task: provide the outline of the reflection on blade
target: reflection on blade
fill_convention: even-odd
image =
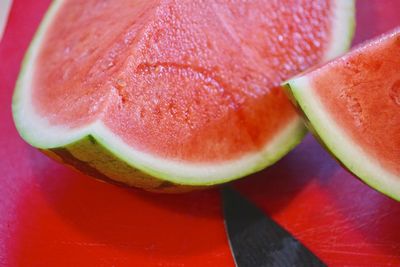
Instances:
[[[230,188],[223,188],[222,193],[225,225],[233,255],[237,266],[241,267],[282,266],[327,266],[321,261],[315,255],[298,241],[294,237],[275,222],[264,214],[261,210],[239,194]]]

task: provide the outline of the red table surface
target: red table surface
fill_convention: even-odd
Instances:
[[[181,195],[158,195],[98,182],[54,162],[22,141],[14,128],[11,112],[11,97],[23,54],[50,0],[15,0],[3,40],[0,44],[0,203],[0,265],[5,266],[234,266],[225,235],[218,189]],[[400,266],[400,204],[374,191],[345,171],[318,145],[312,137],[308,136],[301,145],[273,167],[236,183],[235,186],[318,255],[321,259],[331,266]],[[358,26],[354,44],[400,25],[400,0],[359,0],[357,4],[357,18]]]

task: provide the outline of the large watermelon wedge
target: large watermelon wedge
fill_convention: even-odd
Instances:
[[[331,62],[320,68],[315,69],[289,81],[286,87],[300,107],[307,119],[310,127],[319,139],[340,162],[369,185],[395,199],[400,200],[400,27],[391,32],[359,47],[348,54]]]
[[[283,80],[315,64],[340,54],[348,48],[354,28],[354,2],[349,0],[310,0],[204,1],[75,0],[59,1],[53,3],[41,25],[27,53],[13,99],[13,113],[18,130],[25,140],[49,155],[97,178],[107,179],[156,191],[174,191],[185,190],[192,186],[206,186],[229,181],[257,171],[277,161],[300,141],[305,131],[300,121],[279,86]]]

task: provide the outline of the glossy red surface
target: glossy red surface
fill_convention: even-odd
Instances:
[[[31,1],[15,0],[8,27],[3,40],[0,44],[0,198],[0,266],[233,266],[224,230],[218,191],[214,190],[174,196],[152,194],[133,189],[122,188],[96,181],[68,169],[50,160],[21,140],[13,125],[10,106],[12,92],[22,56],[49,1]],[[331,266],[400,266],[400,204],[372,190],[341,168],[309,135],[300,146],[273,167],[258,174],[236,183],[236,187],[314,251],[318,256]],[[359,42],[400,24],[400,2],[396,0],[359,0],[358,5],[358,27],[355,42]]]

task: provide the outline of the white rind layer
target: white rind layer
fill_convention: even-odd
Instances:
[[[181,184],[183,183],[191,185],[211,185],[213,184],[227,182],[260,170],[275,162],[283,156],[298,143],[299,143],[306,132],[302,122],[299,118],[296,118],[280,132],[265,146],[259,151],[245,155],[239,159],[214,164],[200,163],[191,163],[168,160],[146,153],[141,152],[126,145],[122,139],[111,132],[102,122],[98,122],[93,129],[93,135],[97,141],[110,150],[113,154],[118,155],[129,164],[138,168],[155,177],[160,177],[175,183]]]
[[[21,135],[27,142],[36,147],[44,149],[61,146],[71,143],[81,138],[90,132],[90,127],[87,127],[73,130],[66,127],[51,125],[47,120],[36,113],[31,102],[31,84],[33,80],[34,70],[34,66],[39,49],[43,40],[45,33],[53,18],[56,14],[63,1],[57,0],[53,1],[42,22],[25,56],[14,94],[13,99],[13,106],[12,106],[15,123],[18,130]]]
[[[31,102],[31,84],[33,79],[35,58],[37,55],[47,28],[50,24],[64,0],[55,0],[47,13],[25,57],[24,62],[13,99],[13,115],[18,130],[23,138],[32,145],[41,149],[47,149],[65,147],[71,143],[78,142],[90,134],[109,151],[131,166],[151,175],[177,184],[194,185],[210,185],[230,181],[260,170],[277,161],[300,142],[305,133],[304,126],[299,118],[295,118],[259,151],[246,154],[241,158],[225,162],[211,163],[195,163],[170,160],[139,151],[127,145],[120,137],[115,135],[100,120],[80,129],[71,129],[59,126],[52,126],[43,118],[35,112]],[[351,34],[351,25],[347,25],[348,28],[346,34],[333,36],[332,42],[338,42],[344,45],[337,46],[328,53],[330,55],[343,53],[347,48]],[[337,32],[336,27],[344,28],[342,24],[338,25],[334,24],[332,33]],[[334,5],[338,9],[335,14],[341,13],[342,5]],[[335,3],[345,1],[354,2],[347,0],[336,0]],[[347,8],[342,12],[348,12]],[[338,23],[335,19],[334,23]]]
[[[369,185],[381,192],[390,196],[395,199],[400,200],[400,176],[390,172],[379,163],[379,160],[368,153],[341,128],[332,117],[330,113],[324,106],[319,97],[314,92],[318,89],[313,89],[310,82],[306,75],[288,82],[290,89],[298,104],[310,122],[314,130],[318,136],[332,153],[353,173]]]
[[[355,0],[335,0],[334,2],[333,23],[334,27],[332,27],[331,38],[330,46],[328,48],[324,56],[324,61],[328,61],[344,53],[350,48],[352,39],[355,29]]]

